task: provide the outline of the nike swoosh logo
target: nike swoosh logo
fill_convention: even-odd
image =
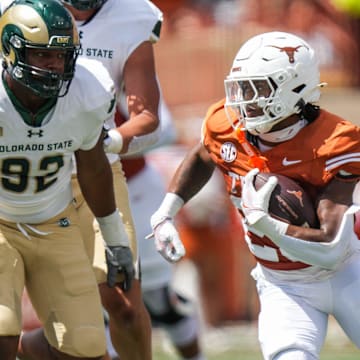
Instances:
[[[291,161],[287,160],[287,157],[285,157],[282,162],[283,167],[284,166],[288,166],[293,165],[299,163],[303,162],[301,161],[303,160],[295,160]]]

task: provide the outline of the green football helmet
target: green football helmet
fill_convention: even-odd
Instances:
[[[66,3],[79,10],[83,10],[96,9],[100,8],[107,0],[63,0],[64,3]],[[133,0],[135,1],[137,0]]]
[[[67,92],[74,75],[76,59],[78,55],[80,47],[78,32],[73,17],[60,1],[56,0],[15,0],[4,12],[0,19],[0,48],[3,59],[3,67],[10,75],[14,79],[33,91],[39,96],[47,98],[64,96]],[[63,50],[65,54],[65,63],[64,72],[60,73],[46,69],[35,67],[27,63],[27,53],[29,49],[56,50]]]

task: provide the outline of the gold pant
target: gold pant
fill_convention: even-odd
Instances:
[[[25,284],[31,300],[40,320],[43,323],[46,337],[51,345],[61,351],[79,357],[96,357],[105,353],[106,345],[105,332],[101,304],[96,280],[83,245],[79,224],[78,214],[72,203],[63,212],[43,223],[32,225],[11,223],[0,220],[0,335],[19,335],[21,330],[21,297]]]

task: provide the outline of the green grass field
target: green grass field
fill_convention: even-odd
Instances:
[[[204,332],[202,341],[208,360],[261,360],[262,358],[257,341],[257,333],[256,326],[252,325],[236,325],[227,327],[208,330]],[[326,342],[319,360],[360,360],[360,351],[347,339],[338,325],[331,321]],[[174,352],[169,342],[160,331],[154,331],[154,360],[177,360],[178,358]]]

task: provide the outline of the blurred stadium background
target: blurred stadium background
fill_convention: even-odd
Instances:
[[[164,96],[175,120],[178,136],[176,144],[149,153],[149,159],[163,171],[165,179],[169,179],[188,148],[200,139],[201,122],[209,105],[224,96],[223,81],[229,70],[234,56],[243,42],[250,37],[261,32],[279,30],[296,33],[308,41],[319,54],[321,67],[322,81],[327,82],[320,104],[329,110],[359,124],[360,90],[360,0],[152,0],[164,11],[164,24],[160,41],[155,47],[156,65]],[[242,238],[242,232],[219,180],[216,176],[191,203],[187,204],[179,217],[178,225],[187,249],[187,257],[176,266],[174,286],[192,296],[199,310],[203,328],[203,343],[210,360],[261,359],[256,332],[256,323],[258,304],[254,283],[249,274],[254,263]],[[360,358],[360,353],[350,344],[337,324],[331,321],[327,340],[321,360],[352,360]],[[156,331],[154,346],[157,360],[177,358],[161,332]]]

